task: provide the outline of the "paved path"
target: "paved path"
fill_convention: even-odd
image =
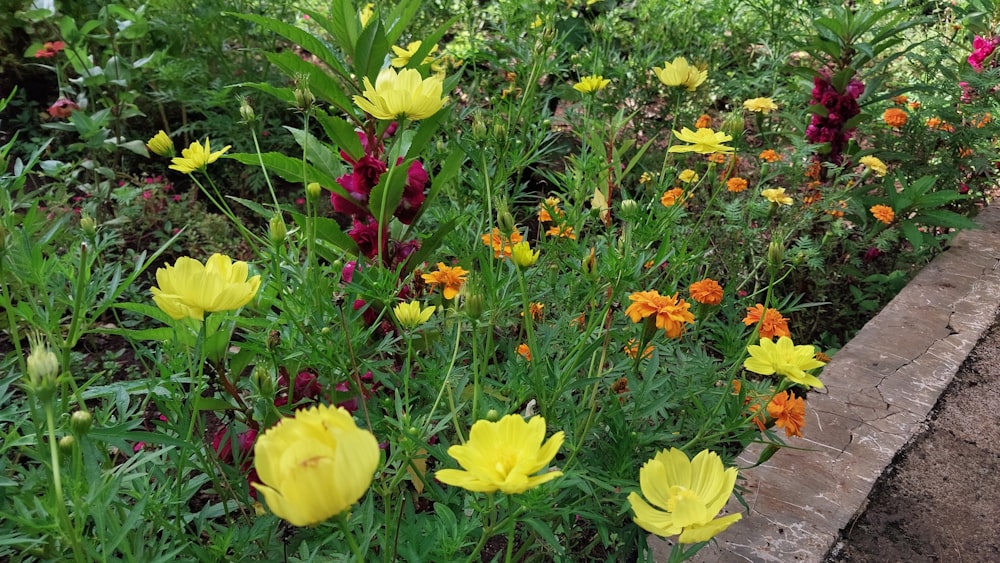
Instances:
[[[822,371],[826,392],[809,394],[805,435],[791,444],[811,451],[784,449],[763,466],[741,473],[750,514],[718,537],[718,542],[700,551],[697,562],[822,562],[842,531],[863,509],[876,481],[904,445],[925,428],[929,413],[981,336],[993,324],[1000,302],[1000,205],[982,211],[977,220],[984,228],[957,234],[950,248],[922,270],[913,281],[851,340]],[[751,465],[762,448],[753,445],[740,457],[740,465]],[[743,508],[734,499],[726,510],[739,512]],[[970,490],[981,483],[969,483]]]

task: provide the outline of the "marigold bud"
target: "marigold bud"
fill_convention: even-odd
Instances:
[[[495,422],[499,420],[500,416],[499,412],[495,409],[490,409],[486,414],[486,418],[488,421]]]
[[[275,383],[271,371],[266,367],[262,365],[257,365],[254,369],[251,375],[251,383],[256,388],[260,395],[266,399],[272,399],[275,393]]]
[[[497,205],[497,222],[502,234],[508,236],[516,230],[516,224],[511,214],[505,201],[499,201]]]
[[[585,275],[592,276],[596,274],[596,257],[595,250],[593,247],[589,250],[589,254],[583,259],[581,264],[582,270]]]
[[[254,122],[256,119],[255,112],[249,101],[248,97],[243,96],[239,98],[240,104],[239,112],[244,122],[248,124]]]
[[[474,320],[479,319],[483,313],[485,308],[485,300],[483,295],[477,292],[466,294],[464,301],[464,311],[468,317]]]

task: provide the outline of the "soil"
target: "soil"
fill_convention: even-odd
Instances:
[[[996,477],[1000,472],[1000,426],[997,414],[1000,410],[1000,324],[996,324],[984,335],[962,366],[928,418],[927,429],[902,450],[876,484],[868,500],[868,507],[841,532],[841,539],[827,556],[826,563],[869,562],[885,563],[956,562],[967,563],[1000,561],[1000,488]]]

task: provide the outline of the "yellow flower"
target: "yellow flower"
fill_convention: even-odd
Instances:
[[[778,107],[771,98],[764,97],[755,98],[746,100],[743,105],[746,110],[759,113],[766,114],[778,109]]]
[[[539,258],[540,252],[539,250],[532,251],[530,245],[526,240],[512,245],[512,259],[517,266],[523,269],[525,269],[535,264]]]
[[[687,183],[691,183],[697,181],[699,177],[697,173],[693,170],[689,169],[685,169],[679,174],[678,179],[682,182]]]
[[[428,321],[435,310],[435,306],[422,307],[420,302],[415,300],[408,303],[401,303],[393,308],[397,320],[404,328],[412,330],[422,325]]]
[[[796,346],[789,337],[781,336],[776,343],[767,338],[761,338],[759,345],[750,345],[747,349],[751,357],[744,361],[744,368],[752,372],[764,375],[777,375],[785,377],[792,382],[809,388],[813,387],[824,388],[823,384],[817,377],[805,371],[821,367],[825,364],[815,358],[815,348],[810,345],[802,345]]]
[[[686,145],[675,145],[670,147],[668,151],[672,153],[679,152],[696,152],[701,154],[722,153],[729,153],[734,152],[734,148],[722,144],[733,139],[731,136],[723,132],[716,132],[709,128],[700,128],[696,131],[692,131],[685,127],[679,132],[674,129],[673,133],[677,139],[690,144]]]
[[[358,16],[362,28],[366,27],[370,21],[374,14],[374,3],[367,3],[359,12]]]
[[[162,130],[159,130],[157,134],[147,142],[147,146],[150,151],[160,156],[172,158],[175,154],[175,149],[173,140]]]
[[[539,475],[534,475],[549,465],[564,441],[564,433],[560,430],[543,443],[546,427],[544,418],[536,415],[526,422],[520,415],[510,414],[495,422],[480,419],[472,426],[468,441],[463,445],[453,445],[448,450],[448,454],[456,460],[463,469],[443,469],[436,472],[435,477],[443,483],[464,488],[470,491],[490,493],[499,490],[508,494],[519,494],[562,475],[562,471],[549,471]]]
[[[543,26],[544,22],[540,16],[536,14],[535,18],[531,24],[529,26],[530,29],[536,29]]]
[[[573,85],[573,89],[585,94],[596,92],[603,89],[610,83],[610,79],[605,79],[600,75],[591,75],[582,78],[579,82]]]
[[[392,58],[390,62],[392,66],[399,68],[405,67],[409,64],[411,59],[421,47],[423,41],[415,41],[409,43],[405,49],[399,47],[394,45],[392,49],[396,56]],[[438,49],[438,45],[435,44],[424,59],[421,64],[430,64],[432,72],[440,72],[444,68],[439,64],[435,64],[432,56]]]
[[[672,87],[686,87],[688,91],[694,92],[707,78],[707,70],[699,70],[696,66],[690,65],[684,57],[677,57],[670,63],[665,63],[663,68],[655,67],[653,70],[657,77],[664,85]]]
[[[718,454],[705,449],[691,459],[681,450],[673,448],[669,450],[662,450],[644,464],[639,473],[641,491],[653,506],[635,492],[630,493],[628,500],[635,514],[634,522],[645,530],[661,536],[669,536],[680,534],[678,541],[683,544],[706,542],[740,519],[742,515],[738,513],[718,518],[714,518],[726,504],[734,487],[738,472],[735,467],[725,468]]]
[[[229,144],[222,149],[213,153],[210,148],[210,141],[207,137],[203,147],[198,141],[193,142],[188,148],[182,150],[182,157],[173,157],[172,163],[168,168],[187,174],[197,171],[204,171],[208,165],[214,162],[232,147]]]
[[[230,257],[218,253],[212,255],[204,264],[190,257],[180,257],[173,266],[157,269],[156,276],[158,285],[151,288],[154,301],[158,307],[174,319],[189,317],[198,320],[203,320],[205,312],[217,312],[237,309],[245,305],[256,295],[261,282],[259,274],[248,279],[248,264],[242,261],[232,262]]]
[[[773,203],[779,205],[792,205],[793,201],[793,198],[787,195],[784,188],[774,188],[770,189],[763,189],[760,195]]]
[[[450,267],[439,261],[437,267],[438,271],[422,275],[423,280],[430,285],[439,285],[443,286],[443,295],[445,299],[452,299],[457,295],[461,286],[465,283],[468,272],[458,266],[454,267]]]
[[[883,161],[876,157],[872,155],[861,157],[860,162],[863,165],[874,172],[877,176],[882,177],[886,175],[887,171],[887,167]]]
[[[347,510],[362,497],[369,487],[379,462],[380,454],[377,440],[369,431],[359,428],[349,413],[344,408],[320,405],[296,411],[295,418],[284,418],[258,438],[254,448],[255,458],[254,464],[261,482],[251,484],[263,494],[271,512],[296,526],[312,526]]]
[[[387,68],[380,71],[374,87],[366,76],[363,81],[365,88],[363,94],[353,96],[354,103],[364,111],[378,119],[390,120],[404,117],[414,120],[424,119],[430,117],[439,111],[449,99],[442,96],[443,78],[439,76],[432,76],[426,79],[422,78],[420,72],[414,69],[403,69],[398,73],[392,68]]]

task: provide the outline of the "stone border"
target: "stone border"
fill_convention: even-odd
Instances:
[[[705,547],[694,560],[701,562],[822,562],[839,537],[842,529],[866,507],[868,494],[898,451],[926,426],[925,419],[979,339],[994,323],[1000,303],[1000,205],[987,207],[975,219],[983,228],[956,234],[949,248],[933,260],[824,367],[821,377],[827,389],[809,394],[804,438],[788,440],[789,445],[807,450],[784,449],[762,466],[740,473],[749,513],[733,498],[726,507],[727,512],[744,511],[744,518],[716,538],[717,542]],[[742,466],[752,466],[762,448],[758,443],[746,449],[737,462]],[[665,561],[669,548],[660,539],[653,550],[657,561]]]

